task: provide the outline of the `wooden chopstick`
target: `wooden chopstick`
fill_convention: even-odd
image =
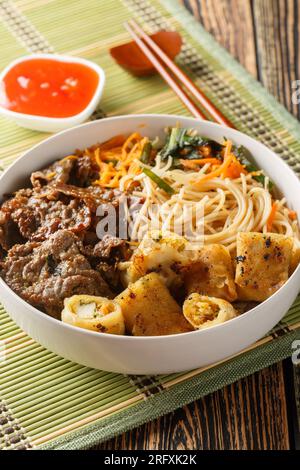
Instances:
[[[147,57],[157,71],[161,76],[173,90],[177,95],[182,102],[193,115],[198,118],[205,120],[207,119],[201,110],[189,97],[183,89],[174,79],[157,58],[153,52],[149,48],[136,33],[130,25],[126,22],[124,26],[141,50]]]
[[[226,118],[182,70],[168,56],[145,32],[136,21],[131,20],[124,25],[135,41],[157,70],[162,76],[161,70],[166,71],[161,62],[165,64],[194,97],[200,102],[203,107],[215,121],[223,125],[234,128],[234,126],[230,120]],[[182,87],[178,85],[176,81],[167,73],[172,80],[176,85],[176,89],[170,85],[177,95],[178,87],[184,94],[184,99],[180,98],[187,108],[191,110],[187,102],[195,104],[185,92]],[[196,106],[197,111],[202,115],[197,115],[193,113],[195,117],[207,120],[198,106]],[[157,68],[152,60],[153,56],[159,65],[159,69]]]

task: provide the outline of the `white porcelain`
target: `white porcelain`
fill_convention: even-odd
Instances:
[[[300,265],[285,285],[267,300],[248,312],[223,324],[207,329],[178,335],[154,337],[140,337],[116,336],[91,332],[64,324],[48,316],[31,306],[19,297],[1,279],[0,284],[0,297],[9,313],[16,323],[33,338],[47,348],[68,359],[91,367],[128,374],[156,374],[169,373],[192,369],[222,360],[242,350],[266,334],[281,319],[297,296],[300,282]],[[76,148],[83,148],[110,138],[119,133],[128,133],[138,129],[140,133],[153,137],[157,135],[163,136],[163,129],[167,126],[175,126],[178,121],[185,127],[194,127],[203,135],[213,139],[221,140],[225,136],[249,149],[254,156],[258,166],[264,169],[287,199],[288,205],[300,215],[300,184],[298,178],[282,160],[262,144],[239,132],[216,124],[179,116],[157,115],[132,115],[112,118],[91,122],[51,137],[28,151],[13,164],[3,175],[0,180],[0,196],[18,188],[24,181],[24,176],[70,153]]]
[[[99,75],[99,82],[95,92],[91,100],[84,110],[77,114],[69,117],[61,118],[56,118],[19,113],[5,108],[0,105],[0,115],[16,122],[19,126],[39,131],[50,132],[56,132],[76,126],[86,121],[95,110],[101,99],[105,83],[105,74],[103,69],[95,63],[88,60],[77,57],[68,56],[57,54],[48,54],[39,53],[35,54],[23,56],[11,62],[0,74],[0,84],[7,72],[17,64],[32,59],[50,59],[62,62],[77,63],[84,65],[94,70]]]

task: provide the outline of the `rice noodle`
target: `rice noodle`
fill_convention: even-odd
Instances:
[[[241,174],[239,178],[233,179],[218,177],[204,182],[200,189],[196,189],[193,185],[194,181],[199,180],[199,175],[207,170],[204,165],[198,172],[178,170],[170,170],[170,162],[162,164],[158,158],[152,170],[161,177],[172,187],[175,193],[170,197],[143,173],[133,178],[140,183],[141,189],[134,191],[134,195],[145,199],[142,209],[135,219],[132,237],[136,237],[138,233],[144,233],[149,225],[164,229],[173,230],[176,225],[193,223],[193,215],[190,213],[183,216],[182,208],[191,206],[195,209],[200,206],[203,211],[204,221],[203,234],[199,236],[199,241],[205,244],[218,243],[225,245],[232,251],[236,246],[236,236],[238,232],[245,231],[267,232],[267,222],[272,206],[272,196],[268,188],[268,181],[264,187],[252,177],[250,173],[246,175]],[[271,231],[293,237],[296,245],[300,247],[298,223],[289,219],[285,198],[277,202],[277,209]],[[159,204],[159,211],[154,212],[151,208],[155,204]]]

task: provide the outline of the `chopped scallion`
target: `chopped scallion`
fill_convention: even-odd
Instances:
[[[147,168],[143,168],[143,172],[153,181],[157,184],[157,186],[163,190],[167,193],[172,195],[175,192],[173,188],[161,178],[157,175],[151,170]]]

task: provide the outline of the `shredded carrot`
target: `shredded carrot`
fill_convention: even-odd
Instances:
[[[246,174],[248,173],[243,166],[233,154],[232,157],[232,161],[226,170],[222,173],[223,177],[227,177],[233,179],[234,179],[239,177],[242,172],[242,174]]]
[[[97,163],[99,170],[99,178],[93,184],[108,188],[119,188],[121,178],[127,174],[129,177],[126,181],[125,187],[129,187],[134,178],[142,172],[142,168],[139,163],[145,144],[148,142],[148,138],[143,138],[139,133],[135,132],[127,137],[123,135],[118,135],[104,143],[86,150],[86,155],[88,155]],[[225,146],[223,162],[216,158],[201,158],[193,160],[180,159],[180,163],[186,168],[197,170],[197,166],[202,166],[206,164],[210,164],[208,171],[194,184],[195,188],[204,182],[219,176],[223,177],[236,178],[242,173],[247,173],[243,166],[232,153],[232,142],[227,140]]]
[[[142,137],[139,133],[133,133],[127,138],[120,135],[113,138],[94,149],[93,156],[99,168],[99,179],[94,182],[94,184],[109,188],[118,188],[121,178],[127,174],[132,175],[132,178],[143,171],[136,161],[140,159],[143,147],[147,139]]]
[[[123,135],[118,135],[116,136],[115,136],[110,139],[102,144],[101,145],[102,150],[106,150],[113,149],[117,147],[122,147],[126,141],[126,137]]]
[[[216,158],[204,158],[202,159],[198,159],[190,160],[180,159],[180,162],[184,167],[192,169],[195,169],[195,165],[202,165],[200,166],[210,163],[208,164],[217,165],[221,165],[221,161]]]
[[[121,155],[122,149],[122,147],[115,147],[115,148],[111,150],[103,151],[103,149],[101,149],[101,160],[106,161],[114,161],[116,158],[116,154],[117,156]]]
[[[294,211],[290,210],[288,214],[290,219],[293,220],[297,220],[297,213]]]
[[[208,173],[203,176],[195,183],[193,185],[194,188],[197,188],[202,185],[202,183],[219,176],[223,176],[224,173],[232,162],[234,156],[231,152],[232,146],[232,142],[228,140],[227,142],[226,140],[226,146],[225,150],[223,163],[216,169],[215,170]]]
[[[130,152],[130,150],[134,148],[134,144],[138,142],[142,139],[140,134],[138,133],[132,133],[127,139],[123,145],[122,150],[122,158],[125,160]]]
[[[270,231],[271,231],[274,221],[276,212],[277,210],[277,205],[275,201],[272,205],[271,210],[269,216],[267,220],[267,230]]]

